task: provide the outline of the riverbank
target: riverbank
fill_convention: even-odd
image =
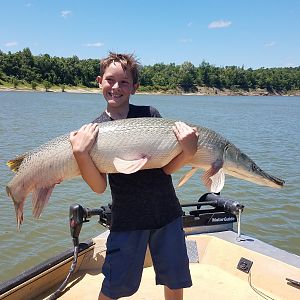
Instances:
[[[173,95],[208,96],[300,96],[300,90],[289,91],[285,92],[286,93],[273,91],[271,92],[264,89],[249,90],[249,91],[238,89],[234,90],[213,88],[207,87],[198,87],[197,92],[190,93],[186,93],[181,91],[161,91],[151,92],[141,91],[137,91],[137,94],[169,95]],[[0,86],[0,91],[28,92],[52,92],[81,93],[95,94],[101,92],[101,89],[97,88],[77,87],[64,87],[64,90],[60,87],[51,87],[46,91],[45,88],[38,87],[34,90],[31,88],[26,86],[22,86],[15,88],[14,87]]]

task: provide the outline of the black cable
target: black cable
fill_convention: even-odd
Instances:
[[[251,272],[249,272],[248,278],[248,282],[250,286],[257,294],[265,299],[270,300],[268,299],[274,300],[275,300],[275,299],[271,297],[259,290],[255,287],[252,285],[251,278]]]
[[[79,246],[77,245],[75,246],[74,247],[74,258],[68,274],[64,281],[58,289],[50,296],[49,300],[54,300],[58,298],[62,295],[65,288],[66,287],[71,276],[74,272],[77,264],[78,255],[79,251]]]

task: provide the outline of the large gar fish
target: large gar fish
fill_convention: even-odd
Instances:
[[[167,164],[182,151],[172,129],[176,121],[159,118],[136,118],[100,123],[98,136],[90,152],[92,159],[99,170],[104,173],[114,173],[118,172],[129,174],[141,169],[160,168]],[[55,185],[65,180],[81,175],[73,154],[68,134],[54,139],[36,149],[19,156],[7,163],[16,174],[6,187],[7,194],[12,198],[15,207],[18,229],[23,220],[23,209],[25,200],[28,194],[32,192],[33,217],[38,218],[47,202]],[[220,192],[224,185],[226,174],[258,184],[276,188],[283,186],[284,181],[268,174],[261,169],[246,155],[231,143],[216,132],[203,127],[191,125],[189,126],[196,127],[199,135],[197,152],[188,164],[193,168],[179,181],[179,186],[184,184],[193,174],[199,168],[204,170],[202,181],[210,192]]]

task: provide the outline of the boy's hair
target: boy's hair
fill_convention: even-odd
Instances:
[[[111,64],[116,62],[120,63],[124,71],[128,70],[131,72],[134,84],[138,83],[139,77],[139,69],[140,65],[138,61],[133,54],[118,54],[120,53],[109,52],[109,56],[105,58],[100,60],[100,76],[102,77],[107,67]]]

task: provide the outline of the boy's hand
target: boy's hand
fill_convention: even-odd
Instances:
[[[84,125],[77,131],[71,132],[70,135],[70,141],[73,149],[73,153],[79,154],[83,154],[88,153],[91,149],[97,136],[98,132],[98,127],[97,123],[89,123],[91,124]]]
[[[197,150],[197,146],[199,135],[196,128],[193,128],[189,126],[183,122],[175,122],[175,126],[173,126],[173,130],[179,143],[180,144],[182,149],[182,153],[185,157],[187,159],[192,158],[196,152]]]

